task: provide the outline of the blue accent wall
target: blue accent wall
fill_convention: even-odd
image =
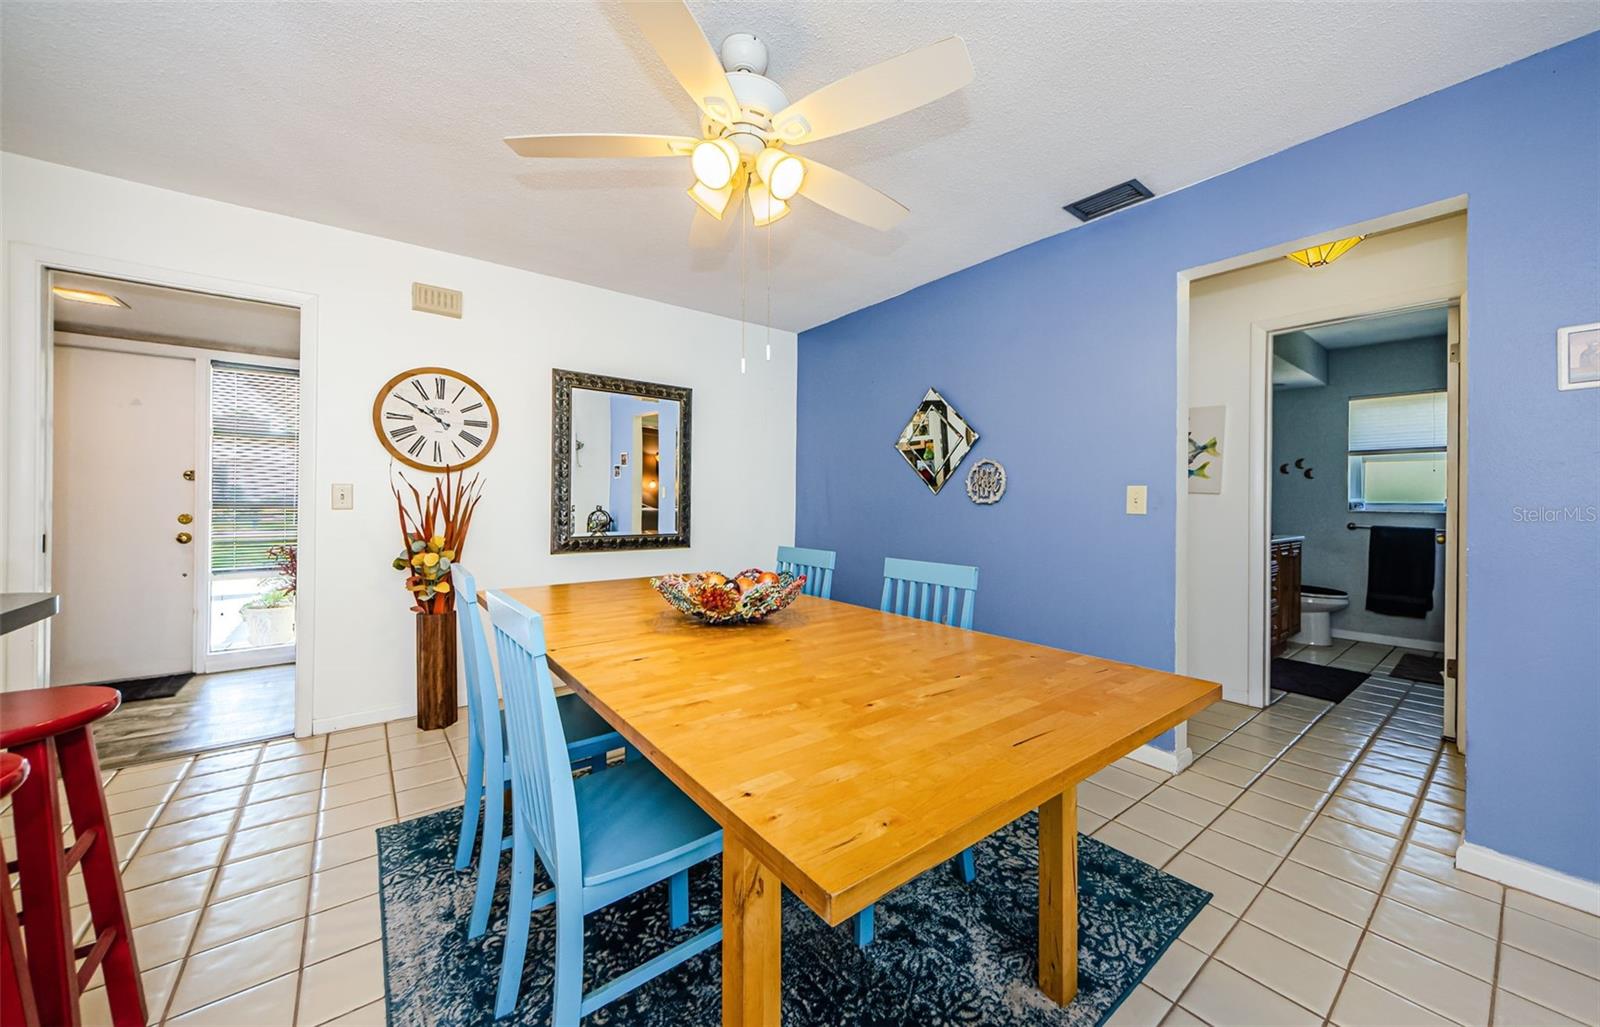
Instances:
[[[1009,253],[802,334],[799,346],[797,544],[837,549],[836,598],[873,605],[884,555],[972,563],[983,569],[976,628],[1166,669],[1174,659],[1177,278],[1179,271],[1463,194],[1469,196],[1468,701],[1468,840],[1590,880],[1600,880],[1600,521],[1600,390],[1556,391],[1555,331],[1600,317],[1600,35],[1596,33],[1357,123],[1210,180]],[[974,456],[999,459],[1009,471],[1008,494],[993,508],[971,505],[957,481],[932,497],[890,446],[927,386],[937,387],[982,435]],[[1149,485],[1148,516],[1123,514],[1123,487]]]
[[[1444,636],[1443,598],[1444,560],[1442,547],[1436,547],[1434,607],[1424,618],[1391,616],[1366,610],[1369,532],[1347,530],[1347,523],[1444,528],[1443,513],[1357,512],[1349,511],[1348,441],[1349,401],[1356,397],[1447,389],[1447,338],[1439,337],[1331,350],[1326,355],[1325,386],[1274,389],[1272,456],[1273,465],[1291,464],[1289,475],[1273,475],[1271,531],[1275,535],[1303,535],[1302,582],[1347,591],[1350,606],[1331,615],[1332,630],[1384,635],[1440,644]],[[1309,480],[1291,465],[1301,459],[1314,473]]]

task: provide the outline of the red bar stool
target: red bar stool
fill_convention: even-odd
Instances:
[[[28,969],[41,1024],[80,1027],[79,996],[98,968],[103,972],[108,1002],[115,1027],[145,1027],[145,1004],[90,725],[117,708],[121,700],[117,690],[96,686],[69,686],[0,693],[0,748],[10,750],[30,763],[31,773],[12,796],[18,852],[14,866],[20,878]],[[93,926],[93,939],[81,948],[73,945],[67,879],[70,870],[81,865]],[[63,849],[63,819],[56,782],[59,777],[65,789],[74,837],[72,847]]]
[[[3,842],[0,842],[0,1023],[25,1027],[38,1027],[39,1021],[21,942],[19,921],[12,897],[9,869],[5,859]],[[0,799],[9,796],[26,780],[30,767],[26,760],[12,753],[0,753]]]

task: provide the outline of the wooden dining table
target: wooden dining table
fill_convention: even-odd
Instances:
[[[781,889],[787,887],[832,926],[1032,810],[1039,810],[1038,985],[1057,1004],[1071,1001],[1077,984],[1076,784],[1221,697],[1215,683],[804,595],[765,622],[711,627],[674,610],[642,579],[503,589],[543,616],[550,663],[559,676],[723,828],[723,877],[722,1005],[724,1025],[776,1025],[781,1019]]]

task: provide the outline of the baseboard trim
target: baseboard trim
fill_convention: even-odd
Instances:
[[[1600,882],[1590,881],[1472,843],[1464,841],[1457,849],[1455,863],[1459,869],[1594,915],[1600,915]]]
[[[389,706],[388,707],[335,717],[314,719],[312,729],[314,735],[383,723],[416,715],[416,708],[414,704]]]
[[[1414,639],[1382,634],[1339,630],[1334,630],[1330,633],[1334,638],[1355,641],[1369,642],[1407,648],[1443,653],[1444,646],[1442,641],[1434,641]]]
[[[1188,767],[1193,761],[1193,750],[1186,746],[1180,749],[1170,750],[1162,750],[1150,745],[1145,745],[1128,753],[1128,758],[1175,775]]]

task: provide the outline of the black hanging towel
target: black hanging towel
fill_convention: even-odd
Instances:
[[[1379,614],[1423,618],[1432,609],[1435,572],[1435,528],[1417,527],[1372,526],[1370,534],[1366,609]]]

